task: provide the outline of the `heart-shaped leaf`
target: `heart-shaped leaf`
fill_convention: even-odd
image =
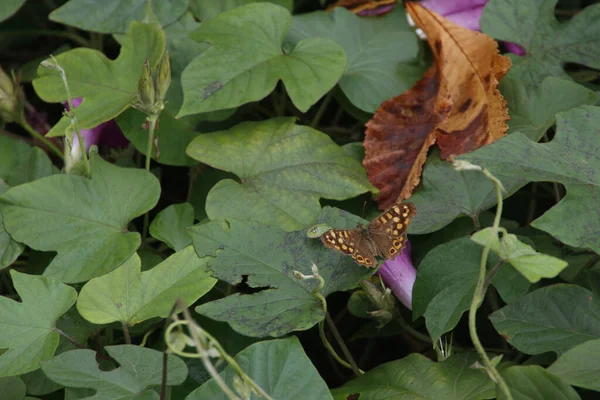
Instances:
[[[581,106],[566,112],[557,114],[557,131],[553,140],[547,144],[536,144],[520,133],[513,134],[477,151],[460,157],[490,170],[501,174],[534,181],[550,181],[564,184],[568,194],[556,205],[532,223],[533,227],[546,231],[564,243],[578,247],[590,248],[600,253],[600,235],[596,234],[600,225],[600,210],[597,206],[600,202],[600,143],[597,129],[600,124],[600,107]]]
[[[326,135],[308,127],[295,125],[292,118],[275,118],[262,122],[244,122],[229,130],[200,135],[189,146],[187,152],[193,158],[216,168],[234,173],[240,177],[241,183],[228,179],[221,180],[212,188],[206,199],[206,211],[210,220],[234,218],[242,220],[259,221],[263,224],[276,226],[287,231],[292,231],[308,227],[313,224],[321,209],[319,198],[341,200],[356,196],[367,191],[375,191],[368,181],[361,165]]]
[[[216,1],[194,0],[190,0],[190,8],[196,18],[201,21],[206,21],[222,13],[247,4],[259,2],[270,2],[286,8],[291,12],[293,9],[293,0],[224,0]]]
[[[454,400],[458,399],[467,400],[492,399],[494,394],[494,385],[481,370],[470,368],[478,358],[474,353],[454,354],[442,363],[435,363],[421,354],[412,354],[402,359],[379,365],[361,376],[332,391],[335,400],[344,400],[356,398],[363,400],[392,399]]]
[[[71,0],[48,15],[50,20],[64,24],[73,26],[83,30],[104,33],[122,33],[126,32],[132,21],[144,21],[146,17],[148,0],[106,0],[99,2],[92,0]],[[173,22],[187,10],[189,0],[171,0],[167,2],[160,0],[150,0],[151,8],[155,18],[164,26]]]
[[[121,168],[104,161],[95,151],[90,153],[92,179],[74,175],[54,175],[12,188],[0,196],[0,208],[6,229],[14,239],[38,250],[59,252],[43,273],[66,282],[81,282],[106,273],[116,268],[133,254],[140,244],[140,235],[136,232],[127,232],[127,226],[132,219],[143,214],[155,205],[160,193],[160,185],[155,176],[144,170]]]
[[[133,22],[124,41],[119,57],[113,61],[109,59],[101,52],[87,48],[78,48],[56,56],[56,62],[65,70],[72,97],[83,97],[84,101],[76,108],[77,121],[80,129],[91,129],[104,122],[114,118],[127,108],[136,98],[139,80],[145,59],[153,69],[165,51],[165,39],[163,31],[155,25]],[[59,72],[40,66],[38,70],[38,77],[32,82],[37,94],[46,102],[61,102],[68,98]],[[46,136],[64,136],[72,121],[64,115]]]
[[[552,351],[560,354],[585,341],[600,338],[600,304],[590,291],[579,286],[564,284],[557,284],[536,290],[493,313],[490,318],[496,329],[510,343],[519,350],[528,354],[539,354]]]
[[[291,338],[264,341],[254,344],[242,351],[234,357],[241,369],[260,387],[274,399],[299,400],[314,399],[323,400],[332,399],[326,384],[306,354],[297,338],[292,336]],[[225,400],[229,399],[214,380],[211,379],[187,396],[185,400]],[[233,368],[229,366],[219,374],[229,387],[233,387],[237,373]]]
[[[180,251],[192,243],[184,229],[194,224],[194,208],[188,203],[183,203],[172,205],[163,210],[158,214],[150,225],[149,230],[150,234],[157,239],[162,241],[175,251]]]
[[[10,273],[14,286],[22,301],[20,303],[5,297],[0,297],[0,348],[7,349],[0,357],[0,377],[17,375],[38,369],[41,362],[52,357],[58,345],[59,339],[59,334],[56,329],[56,322],[76,301],[77,293],[74,289],[51,278],[23,274],[13,270]]]
[[[220,321],[226,321],[237,331],[245,335],[258,337],[271,336],[280,336],[295,330],[306,330],[324,318],[321,302],[312,293],[318,283],[315,279],[299,280],[293,274],[294,269],[307,275],[311,274],[311,266],[313,262],[318,266],[320,275],[325,279],[325,286],[320,292],[324,296],[336,291],[352,289],[371,271],[358,265],[351,258],[324,247],[319,240],[307,238],[306,231],[287,233],[279,229],[252,222],[233,220],[226,221],[214,221],[192,227],[189,232],[198,255],[215,257],[209,259],[208,264],[215,277],[233,284],[244,281],[249,287],[263,289],[250,295],[235,294],[197,307],[195,311]],[[360,219],[350,214],[326,206],[318,221],[339,228],[354,228]]]
[[[268,3],[254,3],[233,9],[205,22],[190,35],[195,40],[213,45],[191,62],[182,74],[182,84],[184,91],[184,102],[178,116],[231,108],[264,98],[274,89],[278,81],[282,80],[293,103],[300,110],[305,112],[336,84],[343,73],[346,62],[344,50],[334,42],[318,38],[309,38],[301,41],[291,50],[285,53],[281,48],[291,22],[290,12],[283,7]]]
[[[339,84],[346,97],[357,107],[372,114],[382,102],[409,89],[423,74],[425,68],[409,63],[415,60],[419,49],[416,36],[408,24],[403,7],[399,4],[393,11],[383,16],[375,17],[359,17],[342,7],[335,8],[332,13],[322,11],[294,16],[291,28],[286,41],[293,45],[306,38],[317,37],[333,40],[344,48],[349,62]]]
[[[141,262],[139,257],[135,254],[127,261],[117,269],[100,277],[94,278],[83,286],[77,304],[77,308],[82,317],[95,324],[105,324],[117,321],[127,325],[132,326],[154,317],[166,318],[179,297],[188,306],[210,290],[216,282],[208,273],[206,269],[206,260],[198,257],[191,246],[172,255],[149,271],[141,272]]]
[[[163,366],[162,353],[152,349],[131,345],[120,345],[103,347],[107,352],[120,366],[115,369],[108,371],[101,370],[96,360],[96,352],[88,349],[71,350],[43,363],[42,368],[45,374],[53,381],[72,388],[87,388],[95,390],[95,395],[86,398],[96,400],[115,400],[158,399],[158,393],[155,392],[161,384]],[[184,362],[174,355],[168,355],[166,369],[167,385],[171,386],[180,384],[185,380],[188,370]]]

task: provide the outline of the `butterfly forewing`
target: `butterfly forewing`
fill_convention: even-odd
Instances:
[[[367,267],[376,267],[376,256],[380,255],[388,259],[393,259],[400,253],[405,244],[408,225],[416,212],[415,206],[411,203],[397,203],[375,219],[365,228],[361,225],[356,229],[350,230],[330,229],[321,236],[321,240],[324,245],[351,256],[358,263]]]

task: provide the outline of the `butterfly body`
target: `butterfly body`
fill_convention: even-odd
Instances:
[[[376,257],[380,256],[389,259],[394,259],[401,251],[406,241],[406,232],[411,219],[416,213],[416,207],[411,203],[399,203],[394,205],[365,226],[359,224],[356,229],[349,230],[339,229],[330,229],[321,236],[321,240],[324,245],[351,256],[356,262],[367,267],[373,267],[377,265]]]

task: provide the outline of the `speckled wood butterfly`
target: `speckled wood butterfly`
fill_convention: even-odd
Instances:
[[[354,230],[330,229],[321,236],[321,240],[324,245],[351,256],[358,264],[368,267],[373,267],[377,265],[376,256],[382,256],[388,259],[394,259],[404,246],[408,226],[416,213],[416,207],[411,203],[397,203],[368,224],[365,228],[361,223]]]

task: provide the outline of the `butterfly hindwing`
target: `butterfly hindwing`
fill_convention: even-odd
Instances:
[[[371,248],[368,242],[367,231],[363,228],[359,227],[358,229],[349,230],[331,229],[324,233],[321,237],[322,243],[326,246],[334,249],[344,254],[349,255],[358,263],[367,267],[372,267],[376,266],[376,259],[375,254],[372,253]]]

